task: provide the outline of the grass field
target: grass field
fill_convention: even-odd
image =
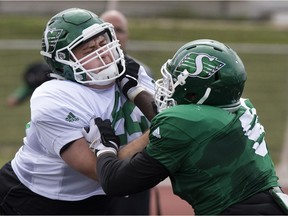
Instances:
[[[252,22],[218,21],[159,19],[154,20],[150,19],[134,19],[130,18],[130,37],[132,40],[155,41],[181,41],[185,42],[200,38],[212,38],[227,43],[245,43],[270,44],[288,44],[288,30],[274,27],[269,25],[269,23]],[[287,109],[287,87],[288,58],[287,54],[270,54],[258,52],[258,54],[252,53],[239,53],[246,66],[248,77],[244,94],[245,97],[249,97],[257,108],[260,119],[264,125],[267,133],[267,141],[273,158],[277,164],[280,155],[282,146],[286,121]],[[1,133],[0,140],[0,166],[5,162],[12,158],[18,148],[22,144],[22,140],[25,133],[24,128],[30,117],[29,105],[29,101],[18,107],[12,108],[8,108],[5,104],[7,96],[17,87],[22,83],[21,77],[23,69],[31,62],[42,59],[38,50],[6,50],[0,49],[0,102],[0,129]],[[40,40],[44,26],[48,19],[47,17],[30,17],[0,16],[0,39],[35,39]],[[157,79],[160,75],[159,70],[162,64],[169,58],[171,58],[175,50],[165,51],[136,51],[130,52],[131,55],[141,60],[151,67]]]

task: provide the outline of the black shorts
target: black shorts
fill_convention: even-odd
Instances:
[[[67,201],[53,200],[39,195],[29,190],[26,186],[21,183],[15,174],[11,166],[11,161],[2,167],[0,171],[0,214],[10,214],[17,215],[15,214],[32,215],[56,215],[54,214],[63,215],[92,215],[90,214],[99,215],[104,215],[108,213],[111,200],[108,196],[103,195],[95,196],[79,201]]]
[[[276,202],[269,191],[270,190],[267,190],[256,194],[249,198],[239,203],[233,205],[229,207],[224,211],[220,214],[223,215],[286,215],[279,205]]]

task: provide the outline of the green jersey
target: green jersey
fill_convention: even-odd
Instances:
[[[168,169],[174,193],[192,205],[196,214],[218,214],[231,205],[239,202],[259,192],[278,185],[278,179],[275,173],[274,166],[265,142],[265,132],[263,127],[260,123],[255,109],[249,100],[245,99],[241,99],[241,107],[237,112],[232,113],[220,108],[204,105],[178,105],[167,109],[158,114],[151,122],[150,137],[150,142],[146,149],[146,153],[151,157],[158,161]]]

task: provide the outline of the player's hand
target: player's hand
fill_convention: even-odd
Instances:
[[[134,98],[141,92],[145,89],[139,85],[138,79],[139,75],[138,74],[140,65],[132,59],[126,56],[125,55],[125,60],[126,70],[124,74],[122,76],[118,78],[118,82],[123,94],[131,101],[134,102]]]
[[[95,149],[101,144],[101,135],[98,127],[95,122],[95,119],[92,119],[91,118],[89,127],[86,127],[82,129],[82,133],[84,137],[89,144],[89,148],[95,153]]]
[[[100,118],[96,118],[95,120],[95,124],[96,124],[100,132],[101,136],[101,144],[96,146],[95,150],[95,154],[96,154],[98,158],[101,154],[106,153],[113,153],[117,156],[117,152],[120,145],[120,141],[119,137],[115,135],[114,129],[112,128],[111,123],[109,119],[103,120]]]

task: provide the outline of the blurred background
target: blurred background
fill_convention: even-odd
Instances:
[[[128,17],[130,40],[128,44],[128,53],[145,63],[151,68],[156,79],[160,77],[160,69],[162,65],[168,58],[172,58],[173,53],[185,43],[192,40],[203,38],[209,38],[221,41],[232,47],[239,55],[245,64],[248,75],[244,97],[249,97],[256,107],[267,134],[267,143],[271,151],[272,157],[283,177],[281,181],[288,181],[288,161],[286,130],[287,112],[288,36],[288,1],[282,1],[149,1],[132,1],[113,0],[109,1],[0,1],[0,137],[0,166],[13,157],[16,151],[22,143],[22,139],[25,134],[25,124],[30,120],[29,99],[18,107],[7,107],[6,100],[9,94],[22,84],[22,74],[28,64],[43,59],[40,55],[42,33],[47,22],[51,16],[67,8],[78,7],[90,10],[99,15],[109,9],[118,9]]]

